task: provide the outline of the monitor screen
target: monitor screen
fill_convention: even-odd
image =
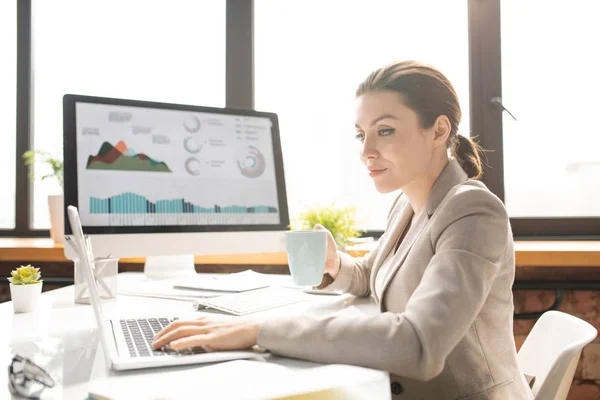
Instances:
[[[77,205],[86,233],[135,233],[244,230],[285,230],[289,226],[277,119],[275,114],[260,112],[69,95],[64,98],[65,114],[65,205]]]

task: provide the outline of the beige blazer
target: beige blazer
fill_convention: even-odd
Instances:
[[[381,313],[377,315],[344,315],[320,317],[305,316],[275,319],[264,323],[259,333],[258,345],[277,354],[327,363],[344,363],[390,371],[392,395],[405,399],[533,399],[532,393],[518,366],[513,335],[513,301],[512,290],[515,268],[512,232],[504,205],[483,183],[468,178],[456,159],[452,159],[437,179],[424,209],[417,216],[393,257],[393,262],[385,277],[381,299],[375,296],[374,283],[378,269],[390,253],[414,211],[404,195],[399,196],[390,212],[387,227],[376,248],[363,258],[354,258],[343,252],[340,272],[329,288],[343,290],[358,296],[374,296],[379,303]]]

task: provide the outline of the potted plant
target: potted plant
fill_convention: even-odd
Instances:
[[[292,221],[290,228],[294,230],[311,229],[317,224],[321,224],[331,232],[339,250],[345,250],[347,246],[353,242],[353,240],[361,235],[362,231],[357,228],[356,212],[356,208],[352,207],[337,206],[334,201],[331,205],[313,205],[300,212]]]
[[[35,309],[41,295],[43,282],[38,268],[28,265],[26,266],[21,266],[15,270],[11,271],[11,277],[7,278],[9,282],[11,297],[15,314],[16,313],[24,313],[33,311]]]
[[[55,243],[64,243],[64,210],[63,185],[64,181],[63,174],[63,162],[48,152],[37,150],[28,150],[22,156],[25,161],[25,165],[30,167],[30,172],[29,176],[32,181],[34,178],[33,169],[31,166],[36,162],[45,164],[50,167],[50,172],[40,178],[44,180],[49,178],[56,179],[61,189],[61,194],[48,195],[48,201],[50,220],[51,225],[50,230],[50,235]]]

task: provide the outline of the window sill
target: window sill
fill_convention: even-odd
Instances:
[[[515,247],[516,263],[517,267],[600,267],[600,241],[515,241]],[[50,238],[0,238],[0,261],[63,262],[67,261],[63,253],[63,245],[55,245]],[[196,255],[195,264],[226,265],[278,265],[287,266],[287,255],[283,252],[277,253],[239,254],[225,255]],[[361,256],[366,254],[374,247],[374,242],[354,246],[348,253],[354,256]],[[124,258],[119,261],[123,263],[140,264],[144,263],[145,258]]]

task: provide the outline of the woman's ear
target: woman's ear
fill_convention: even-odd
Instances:
[[[434,135],[433,140],[435,148],[436,147],[441,145],[445,146],[448,138],[451,132],[451,125],[449,119],[444,115],[439,115],[434,123]]]

